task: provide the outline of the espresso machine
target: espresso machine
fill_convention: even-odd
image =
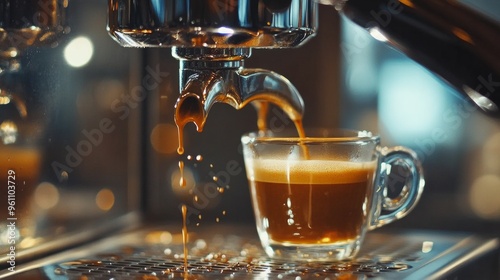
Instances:
[[[194,279],[496,279],[500,276],[500,223],[492,196],[498,193],[500,171],[498,167],[498,118],[500,114],[500,57],[497,50],[500,27],[498,20],[457,1],[333,0],[279,0],[141,1],[131,0],[87,1],[47,0],[7,0],[0,3],[0,120],[2,184],[7,187],[1,195],[2,279],[185,279],[181,229],[181,204],[187,205],[189,236],[187,268]],[[246,131],[265,128],[282,129],[301,119],[306,126],[346,126],[385,131],[383,125],[373,127],[373,106],[385,106],[381,99],[353,98],[354,85],[369,84],[367,78],[356,79],[356,65],[379,72],[364,61],[364,54],[383,48],[372,56],[388,56],[388,44],[431,71],[458,105],[445,104],[443,108],[461,108],[445,118],[459,133],[449,136],[464,140],[467,129],[477,128],[466,153],[450,157],[466,149],[461,144],[450,148],[425,135],[416,139],[428,178],[422,202],[406,219],[371,233],[357,259],[349,262],[314,264],[267,259],[257,241],[238,139]],[[472,181],[482,192],[461,190],[461,181]],[[399,79],[397,68],[390,68],[388,79]],[[215,183],[225,191],[215,193],[208,187]],[[387,108],[374,112],[382,119]],[[480,154],[490,165],[478,164]],[[181,177],[178,164],[185,164]],[[442,161],[452,161],[450,169]],[[186,178],[182,188],[179,178]],[[12,200],[16,207],[7,208]]]

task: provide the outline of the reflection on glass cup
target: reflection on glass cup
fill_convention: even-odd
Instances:
[[[333,261],[353,258],[359,250],[366,231],[382,226],[403,217],[411,211],[418,201],[424,187],[423,172],[414,152],[404,147],[380,148],[380,138],[366,131],[332,130],[325,130],[306,131],[307,138],[298,138],[292,133],[276,133],[270,132],[250,133],[242,136],[244,158],[258,233],[262,244],[267,254],[271,257],[312,261]],[[397,180],[389,180],[389,176],[395,176]],[[404,182],[397,186],[396,182]]]

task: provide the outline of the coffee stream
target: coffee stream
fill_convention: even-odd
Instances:
[[[182,218],[183,222],[182,229],[182,240],[183,244],[184,262],[184,269],[185,277],[188,272],[188,251],[187,246],[188,240],[187,219],[187,209],[186,205],[183,204],[181,209],[182,211]]]
[[[185,187],[186,185],[186,181],[184,175],[184,163],[181,159],[178,164],[179,165],[180,177],[179,184],[181,187]]]
[[[184,142],[183,131],[186,124],[190,122],[194,123],[198,132],[202,132],[205,123],[208,116],[208,112],[205,109],[202,102],[196,94],[185,94],[178,98],[175,108],[174,120],[178,129],[178,147],[177,151],[179,155],[184,154]],[[263,131],[267,130],[267,120],[270,101],[281,108],[290,107],[283,100],[276,104],[276,100],[271,95],[267,98],[263,94],[262,100],[254,101],[257,109],[257,124],[259,131]],[[184,268],[185,278],[188,274],[188,251],[187,247],[188,237],[188,230],[186,225],[187,209],[186,204],[181,206],[183,223],[182,229],[184,256]],[[305,138],[305,133],[303,128],[301,115],[297,113],[293,115],[289,114],[290,119],[294,122],[299,138]],[[184,177],[184,162],[179,160],[180,178],[180,187],[186,187],[186,181]],[[308,158],[308,154],[304,145],[305,157]],[[301,116],[298,118],[295,116]]]

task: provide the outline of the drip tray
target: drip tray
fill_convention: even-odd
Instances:
[[[354,261],[312,263],[271,259],[265,256],[256,237],[248,235],[256,230],[233,227],[227,228],[217,226],[210,230],[203,230],[203,234],[191,234],[188,248],[187,273],[185,273],[185,264],[181,235],[172,231],[161,229],[135,232],[108,238],[80,249],[66,252],[52,258],[53,262],[24,272],[26,276],[38,274],[50,279],[220,279],[292,279],[296,280],[313,279],[440,279],[448,278],[467,279],[499,279],[499,241],[465,234],[434,232],[372,232],[367,235],[363,249]]]

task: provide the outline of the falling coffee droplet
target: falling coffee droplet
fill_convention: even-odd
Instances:
[[[191,155],[187,155],[187,160],[191,160],[192,158],[192,156]]]
[[[177,152],[180,156],[181,155],[184,153],[184,149],[183,144],[179,144],[179,147],[177,148]],[[183,133],[179,132],[179,143],[182,143],[183,141],[181,134]]]
[[[223,194],[225,189],[222,187],[217,187],[218,192],[222,194],[222,192]]]
[[[217,182],[218,181],[218,177],[214,176],[212,178],[214,182]]]
[[[199,162],[203,160],[203,159],[202,155],[197,155],[196,158],[197,161]]]

